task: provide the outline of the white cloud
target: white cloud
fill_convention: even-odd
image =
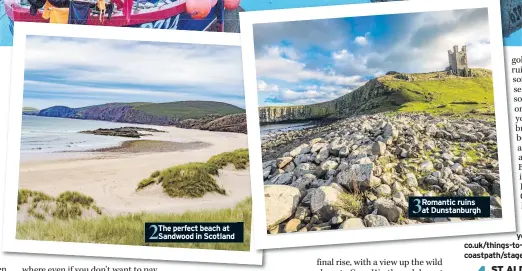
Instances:
[[[200,45],[190,44],[160,43],[143,43],[131,41],[122,41],[91,39],[61,39],[45,37],[28,37],[26,56],[26,71],[41,71],[56,77],[62,77],[70,80],[94,83],[119,83],[149,85],[179,86],[227,89],[229,92],[242,93],[243,87],[240,48],[235,46]]]
[[[354,43],[355,43],[360,46],[366,46],[370,43],[369,42],[368,38],[370,34],[368,31],[364,36],[358,36],[354,39]]]
[[[258,80],[258,91],[263,92],[275,92],[279,91],[279,86],[274,84],[268,84],[264,81],[262,80]]]
[[[308,69],[307,65],[298,61],[282,57],[282,50],[276,49],[272,47],[268,47],[263,55],[256,59],[256,65],[257,77],[264,77],[281,80],[292,83],[296,83],[305,80],[311,80],[313,79],[322,81],[326,83],[342,85],[359,85],[363,79],[359,75],[347,76],[339,75],[325,72],[324,70],[316,70]]]
[[[302,91],[290,89],[288,88],[279,90],[279,91],[272,94],[269,99],[276,101],[283,104],[310,104],[328,101],[335,99],[350,92],[356,88],[347,88],[336,86],[326,85],[328,86],[309,85],[301,86]]]
[[[412,73],[419,73],[445,70],[448,65],[447,50],[452,49],[453,45],[467,45],[469,67],[474,68],[491,68],[490,39],[487,9],[472,9],[453,11],[427,12],[404,15],[405,17],[395,20],[396,24],[387,26],[387,34],[378,35],[368,32],[363,35],[350,35],[353,29],[350,25],[339,24],[340,20],[334,19],[329,20],[293,22],[291,27],[276,27],[280,24],[268,24],[263,27],[263,35],[278,36],[277,41],[268,43],[268,38],[256,40],[256,61],[257,75],[267,82],[276,81],[280,87],[290,91],[273,93],[268,102],[287,102],[291,104],[304,104],[327,100],[327,97],[336,98],[351,91],[366,82],[364,78],[381,76],[389,71]],[[324,32],[322,38],[295,36],[304,29],[315,31],[319,29]],[[330,24],[340,25],[334,31],[337,35],[322,26]],[[277,46],[283,39],[296,47],[284,46]],[[319,54],[314,48],[323,48]],[[282,53],[285,49],[295,53]],[[401,33],[399,37],[389,33]],[[328,92],[325,86],[333,87]]]

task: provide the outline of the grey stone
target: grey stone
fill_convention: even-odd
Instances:
[[[502,196],[501,195],[500,183],[498,180],[492,183],[492,191],[494,195]]]
[[[490,205],[490,217],[497,218],[502,218],[502,208],[493,206],[494,205]]]
[[[334,216],[330,219],[329,223],[332,225],[338,225],[342,223],[343,221],[342,217],[338,216]]]
[[[466,185],[473,193],[475,196],[479,196],[483,195],[486,191],[482,186],[476,183],[470,183]]]
[[[500,197],[496,196],[491,196],[490,199],[490,204],[496,207],[502,208],[501,207],[501,201]]]
[[[373,174],[374,163],[368,163],[366,164],[358,164],[352,165],[349,169],[342,171],[337,175],[336,180],[337,183],[340,184],[349,189],[355,189],[353,188],[362,189],[366,189],[370,187],[370,181]],[[355,184],[358,187],[354,187]]]
[[[473,196],[473,191],[469,188],[466,186],[460,186],[457,191],[457,195],[459,196],[463,196],[465,197],[469,196]]]
[[[304,154],[309,153],[311,149],[309,145],[307,144],[302,144],[291,151],[290,154],[293,158],[294,157],[300,154]]]
[[[319,142],[314,144],[313,144],[311,148],[311,152],[313,153],[317,153],[319,151],[323,148],[328,146],[328,144],[324,142]]]
[[[293,172],[288,172],[275,176],[270,182],[271,184],[275,184],[284,185],[292,183],[294,175]]]
[[[399,134],[398,130],[392,124],[388,122],[384,127],[383,130],[383,135],[386,139],[388,137],[397,138]]]
[[[378,141],[379,142],[375,142],[372,147],[372,154],[375,155],[384,155],[386,151],[386,144]]]
[[[329,151],[327,147],[323,147],[319,152],[316,157],[315,160],[316,163],[320,164],[328,159],[329,155]]]
[[[461,164],[459,163],[455,163],[451,166],[451,170],[456,174],[462,174],[463,168]]]
[[[374,203],[374,207],[377,211],[377,214],[386,217],[386,219],[390,222],[397,222],[401,216],[402,214],[402,209],[396,206],[392,200],[384,198],[378,198]]]
[[[423,172],[427,173],[432,171],[434,168],[433,163],[431,161],[427,160],[428,161],[424,161],[420,164],[419,165],[419,169]]]
[[[301,192],[302,193],[309,187],[311,183],[315,181],[317,179],[315,175],[309,174],[305,174],[292,183],[291,186],[298,188]]]
[[[417,179],[414,173],[407,173],[406,176],[406,183],[407,183],[409,187],[418,187],[418,184]]]
[[[336,161],[328,160],[321,164],[321,169],[326,171],[330,170],[335,169],[337,168],[338,164]]]
[[[296,167],[294,163],[292,162],[289,163],[283,168],[285,172],[292,172]]]
[[[384,196],[391,195],[392,191],[392,189],[387,184],[383,184],[374,189],[379,196]]]
[[[390,226],[390,225],[387,219],[383,216],[379,215],[369,214],[364,217],[364,224],[368,226],[366,227],[379,227]]]
[[[393,175],[392,174],[387,172],[388,173],[383,173],[380,178],[383,183],[385,184],[392,185],[394,181],[393,179]]]
[[[309,163],[301,163],[295,168],[294,172],[297,177],[302,176],[306,174],[313,174],[315,171],[317,167],[313,164]]]
[[[313,194],[311,198],[311,209],[312,213],[320,216],[323,220],[328,221],[332,217],[336,215],[336,210],[340,208],[340,201],[339,197],[341,193],[338,189],[332,186],[324,186],[317,189]]]
[[[354,229],[365,228],[365,226],[363,220],[359,218],[352,218],[345,220],[339,227],[339,229]]]

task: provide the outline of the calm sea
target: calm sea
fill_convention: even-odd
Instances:
[[[261,125],[260,127],[260,131],[262,139],[264,139],[271,135],[273,135],[279,133],[303,129],[313,127],[317,125],[312,122],[300,122],[296,123],[275,124]]]
[[[41,153],[49,153],[82,151],[108,147],[117,146],[129,138],[83,134],[78,132],[88,130],[94,130],[100,128],[115,128],[127,126],[137,126],[133,124],[128,124],[100,121],[83,120],[58,118],[23,115],[22,120],[21,147],[21,152],[22,156]]]

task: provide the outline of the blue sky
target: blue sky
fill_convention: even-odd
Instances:
[[[254,26],[254,37],[259,105],[287,105],[308,104],[331,100],[352,91],[370,79],[392,70],[406,73],[439,71],[448,66],[447,50],[452,49],[453,45],[467,45],[469,67],[490,68],[491,59],[488,21],[486,9],[463,10],[374,16],[258,24]]]
[[[240,47],[232,46],[126,41],[95,39],[47,37],[41,36],[29,36],[27,40],[24,87],[24,105],[41,109],[56,105],[76,107],[115,102],[166,102],[190,100],[221,101],[245,108]]]

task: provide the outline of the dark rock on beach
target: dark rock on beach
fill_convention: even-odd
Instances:
[[[111,136],[115,136],[135,138],[139,138],[143,136],[151,135],[152,134],[148,134],[140,133],[140,131],[153,132],[165,132],[163,131],[151,128],[137,127],[120,127],[122,128],[118,128],[104,129],[102,128],[94,130],[86,131],[82,131],[79,133],[98,135]]]

